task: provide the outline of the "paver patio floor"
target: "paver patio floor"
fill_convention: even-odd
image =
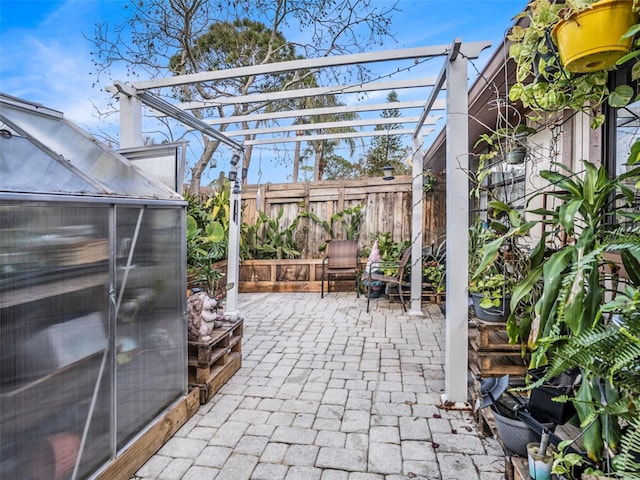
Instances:
[[[397,480],[403,479],[500,480],[504,478],[504,454],[496,439],[481,435],[470,412],[439,409],[444,385],[444,318],[436,304],[424,304],[425,317],[403,315],[400,306],[385,299],[373,300],[371,312],[366,314],[366,298],[352,293],[331,293],[323,299],[317,293],[239,294],[239,309],[244,319],[243,366],[212,399],[197,412],[136,474],[136,479],[227,480]]]

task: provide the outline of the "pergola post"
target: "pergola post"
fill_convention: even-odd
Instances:
[[[447,62],[446,85],[446,193],[446,263],[447,267],[446,284],[446,326],[445,361],[445,392],[443,398],[445,404],[463,407],[468,401],[467,385],[468,381],[468,246],[468,224],[469,194],[467,173],[468,169],[468,109],[467,60],[465,56],[452,54]]]
[[[238,174],[238,165],[242,166],[242,159],[240,154],[236,152],[232,157],[231,162],[231,173],[230,178],[231,182],[230,203],[230,216],[227,261],[227,281],[231,288],[227,291],[226,311],[225,313],[233,318],[239,316],[238,301],[239,271],[240,249],[241,205],[241,187],[243,180],[241,174]]]
[[[120,149],[139,147],[143,145],[142,132],[142,103],[135,95],[127,95],[119,91],[120,117]]]
[[[411,302],[409,315],[419,316],[423,315],[422,308],[422,259],[423,237],[423,160],[421,150],[422,136],[414,136],[413,141],[412,170],[412,214],[411,219],[412,250],[411,259],[412,263],[411,274]]]

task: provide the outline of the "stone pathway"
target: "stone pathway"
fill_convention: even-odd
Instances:
[[[239,305],[244,320],[243,365],[224,387],[137,472],[135,479],[182,480],[398,480],[404,479],[500,480],[504,478],[504,453],[496,440],[480,435],[470,412],[441,410],[438,406],[444,387],[444,319],[437,306],[425,304],[425,318],[403,315],[400,306],[385,299],[373,300],[371,312],[366,314],[366,298],[349,293],[331,293],[323,299],[316,293],[289,293],[285,294],[240,294]]]

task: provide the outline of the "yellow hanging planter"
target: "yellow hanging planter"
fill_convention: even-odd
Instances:
[[[592,5],[592,8],[585,10],[557,23],[552,33],[557,44],[561,60],[566,69],[575,73],[584,73],[602,70],[615,65],[616,61],[628,52],[631,44],[631,39],[625,39],[621,42],[621,37],[630,27],[638,22],[638,14],[633,11],[633,0],[600,0]]]

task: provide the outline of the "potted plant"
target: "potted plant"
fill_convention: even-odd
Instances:
[[[565,3],[561,4],[545,0],[533,0],[517,18],[527,17],[528,23],[517,22],[506,37],[512,42],[509,48],[509,57],[516,62],[516,82],[509,88],[509,99],[513,102],[520,101],[525,108],[529,108],[533,112],[528,116],[533,120],[540,120],[544,112],[559,112],[567,108],[584,112],[592,117],[591,127],[595,128],[601,126],[604,121],[604,116],[598,108],[606,101],[613,107],[621,107],[627,105],[634,96],[634,90],[628,85],[619,85],[611,92],[607,86],[608,72],[612,65],[601,64],[600,60],[594,61],[587,60],[585,65],[592,65],[587,72],[577,72],[570,69],[562,62],[558,53],[558,35],[554,37],[553,32],[560,33],[560,38],[564,37],[564,23],[575,26],[575,15],[584,14],[592,15],[600,10],[600,4],[609,3],[631,4],[631,0],[601,0],[597,3],[590,0],[569,0]],[[632,26],[638,20],[635,15],[628,15]],[[616,33],[619,41],[622,37],[633,36],[633,33],[622,34]],[[609,23],[601,22],[603,29],[608,31]],[[623,60],[616,56],[612,62]],[[599,38],[604,35],[598,34],[593,39]]]
[[[216,249],[211,247],[224,239],[224,235],[217,229],[215,234],[212,229],[208,235],[203,235],[202,230],[198,227],[195,219],[191,216],[187,216],[187,266],[188,286],[193,289],[197,288],[206,292],[211,298],[215,297],[220,286],[218,281],[226,275],[213,265],[216,261],[220,260]]]
[[[513,289],[527,275],[529,268],[527,255],[521,244],[521,240],[529,231],[533,223],[524,221],[522,214],[516,209],[498,200],[492,200],[488,206],[488,223],[478,219],[469,231],[469,291],[473,302],[475,315],[482,320],[493,321],[505,321],[510,313],[510,300]]]
[[[215,263],[226,258],[229,221],[229,209],[228,205],[229,191],[229,186],[226,182],[218,186],[204,204],[194,197],[185,195],[188,204],[186,221],[187,263],[187,285],[191,288],[197,288],[207,292],[211,298],[222,292],[219,282],[225,274],[214,266]]]
[[[482,134],[476,142],[474,148],[484,145],[488,146],[488,152],[480,155],[480,162],[478,168],[480,170],[484,168],[488,160],[499,159],[504,159],[507,163],[514,164],[524,163],[528,148],[526,140],[529,135],[535,133],[535,129],[524,124],[520,124],[512,127],[503,127],[498,129],[490,134]]]
[[[582,428],[580,443],[586,455],[581,456],[566,449],[578,439],[570,439],[561,443],[553,465],[553,472],[571,478],[607,478],[640,478],[640,418],[637,413],[640,408],[640,374],[637,367],[640,361],[640,289],[640,278],[635,278],[614,300],[603,305],[599,310],[599,317],[608,316],[606,321],[599,322],[594,328],[568,338],[555,352],[546,378],[578,367],[583,378],[576,395],[562,400],[573,402],[579,415]],[[636,245],[635,255],[640,259],[640,246]]]
[[[602,0],[591,2],[583,1],[571,1],[560,11],[561,17],[553,28],[552,35],[557,44],[561,60],[566,69],[572,72],[581,73],[596,71],[606,69],[615,65],[617,61],[629,51],[631,44],[631,38],[621,38],[638,20],[637,10],[634,11],[634,0]]]
[[[432,191],[435,183],[437,182],[437,178],[433,172],[429,168],[423,172],[423,192],[425,195]]]
[[[425,283],[437,293],[441,293],[445,291],[446,285],[446,265],[442,259],[432,258],[424,258],[422,271],[423,281]]]
[[[472,298],[475,316],[481,320],[490,321],[505,321],[509,315],[509,304],[511,297],[511,291],[516,283],[510,282],[505,275],[494,270],[486,273],[479,278],[472,279],[469,286],[469,291]]]
[[[558,170],[543,170],[540,175],[552,184],[552,190],[545,193],[561,201],[554,210],[544,209],[532,210],[528,213],[542,216],[533,224],[542,224],[546,227],[541,238],[529,255],[530,270],[526,277],[514,288],[511,300],[512,312],[525,305],[521,315],[510,314],[506,328],[513,343],[520,342],[532,349],[532,368],[548,364],[547,354],[554,349],[555,339],[565,334],[578,334],[592,326],[599,306],[602,302],[605,288],[604,280],[599,269],[600,256],[595,253],[612,233],[607,226],[610,217],[608,206],[617,201],[633,202],[634,192],[625,185],[625,179],[640,176],[640,167],[636,167],[613,179],[609,178],[604,166],[597,167],[591,162],[583,161],[585,173],[582,179],[562,165],[557,165]],[[535,301],[531,304],[531,294],[536,291]],[[580,265],[579,269],[571,270],[575,265]]]

